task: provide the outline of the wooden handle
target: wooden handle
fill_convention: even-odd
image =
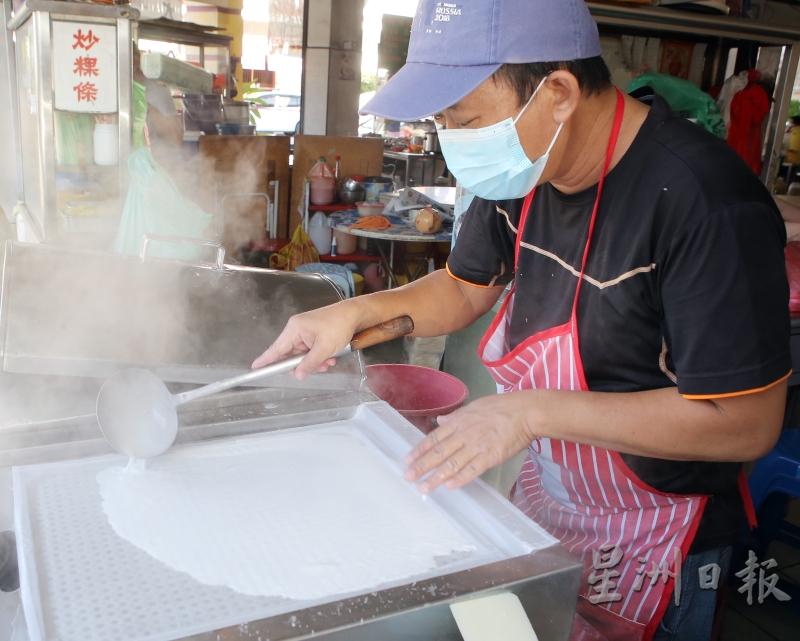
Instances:
[[[355,335],[350,344],[352,351],[363,349],[395,339],[410,334],[414,329],[414,322],[410,316],[405,315],[380,324],[362,331]]]

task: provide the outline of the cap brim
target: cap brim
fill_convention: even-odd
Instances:
[[[404,65],[370,101],[365,104],[359,112],[361,115],[370,114],[391,120],[410,121],[433,115],[453,105],[470,93],[500,68],[500,64],[472,66],[450,66],[411,62]]]

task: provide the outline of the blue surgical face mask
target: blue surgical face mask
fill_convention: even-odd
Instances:
[[[488,200],[504,200],[524,197],[536,186],[542,175],[552,150],[563,127],[561,122],[545,154],[533,161],[526,155],[516,129],[516,123],[531,103],[545,82],[546,78],[540,82],[528,101],[515,118],[510,117],[494,125],[476,129],[439,129],[438,136],[448,168],[463,187],[479,197]]]

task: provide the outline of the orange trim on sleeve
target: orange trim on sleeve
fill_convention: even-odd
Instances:
[[[482,285],[470,282],[459,277],[453,274],[450,269],[449,264],[445,263],[445,268],[448,275],[455,280],[466,285],[483,289],[493,288],[495,286],[489,285]]]
[[[731,398],[743,396],[762,392],[772,388],[787,380],[791,376],[792,372],[791,369],[788,373],[779,379],[763,387],[729,393],[706,395],[690,395],[682,394],[683,397],[689,400],[709,400]]]

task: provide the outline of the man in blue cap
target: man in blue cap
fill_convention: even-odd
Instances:
[[[479,400],[439,420],[439,426],[409,456],[407,477],[427,493],[442,485],[456,489],[523,450],[529,453],[511,497],[516,505],[584,560],[585,570],[573,639],[590,624],[609,639],[709,639],[714,616],[715,592],[699,589],[699,568],[717,563],[726,573],[732,545],[751,506],[740,464],[769,452],[781,429],[790,361],[783,223],[766,189],[725,143],[671,114],[661,98],[646,106],[614,88],[601,56],[597,28],[583,0],[422,0],[414,20],[407,63],[363,110],[400,121],[434,114],[446,163],[459,181],[475,195],[446,268],[402,288],[353,299],[294,317],[255,367],[297,352],[309,351],[296,373],[299,378],[332,365],[330,358],[360,329],[409,313],[420,336],[443,335],[463,328],[487,312],[507,292],[502,308],[480,345],[480,356],[504,394]]]

